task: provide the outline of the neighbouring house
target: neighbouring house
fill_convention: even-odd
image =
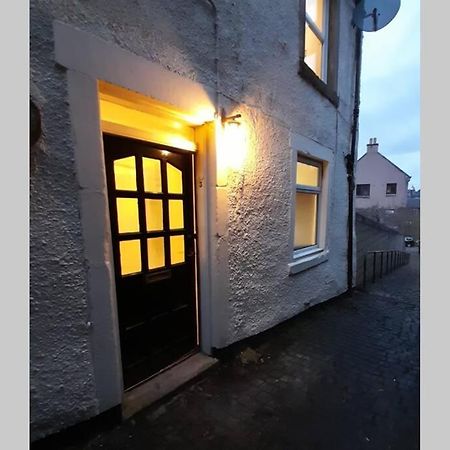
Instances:
[[[355,205],[356,209],[366,209],[370,208],[385,209],[392,209],[406,207],[408,195],[408,184],[411,177],[387,158],[383,154],[379,152],[379,144],[376,138],[370,138],[367,148],[367,152],[357,161],[356,172],[356,196]]]
[[[351,277],[353,228],[348,176],[351,172],[352,139],[360,35],[352,23],[354,1],[268,1],[154,0],[150,2],[32,0],[30,12],[30,87],[33,117],[30,176],[30,425],[32,442],[110,411],[133,410],[136,399],[141,403],[155,378],[161,387],[179,362],[201,355],[208,359],[217,350],[272,327],[314,305],[340,295],[348,289],[348,270]],[[396,183],[398,199],[407,185],[406,175],[377,153],[362,158],[386,164],[386,183]],[[383,197],[371,177],[363,182],[374,186],[370,194]]]
[[[420,239],[420,190],[416,191],[414,187],[408,190],[408,183],[411,177],[379,152],[379,145],[376,138],[371,138],[367,146],[367,152],[357,161],[356,176],[356,193],[355,206],[358,213],[389,227],[405,236],[410,235],[416,240]],[[357,241],[359,240],[357,231]]]

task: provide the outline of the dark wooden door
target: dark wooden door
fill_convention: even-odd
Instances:
[[[193,154],[132,139],[103,134],[115,271],[123,373],[125,390],[135,386],[194,350],[197,346],[197,317],[196,298],[194,209],[193,194]]]

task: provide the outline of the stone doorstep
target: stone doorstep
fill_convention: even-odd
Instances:
[[[217,363],[218,360],[199,352],[191,356],[179,363],[162,372],[148,381],[125,393],[124,394],[122,405],[122,416],[124,420],[129,418],[144,408],[149,406],[180,387]]]

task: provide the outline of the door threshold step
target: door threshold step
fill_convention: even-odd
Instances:
[[[129,391],[125,392],[122,404],[122,415],[123,419],[127,419],[146,407],[149,406],[174,391],[206,370],[218,362],[218,360],[202,353],[198,352],[166,370],[144,383]]]

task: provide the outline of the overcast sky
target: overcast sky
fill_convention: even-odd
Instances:
[[[379,151],[412,177],[408,186],[420,187],[420,18],[420,0],[401,0],[401,7],[396,17],[384,28],[376,32],[364,32],[363,45],[363,56],[361,82],[361,101],[360,112],[358,158],[364,154],[370,137],[377,137],[379,144]]]

